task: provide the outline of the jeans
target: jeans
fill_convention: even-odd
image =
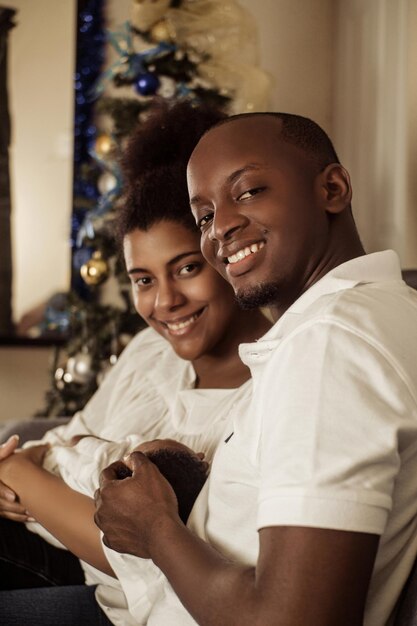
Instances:
[[[37,535],[26,529],[25,524],[0,518],[0,590],[7,590],[69,585],[82,585],[84,581],[84,574],[79,561],[70,551],[54,547]]]
[[[22,589],[7,591],[0,591],[0,625],[5,626],[112,626],[112,622],[110,622],[95,600],[94,592],[95,586],[80,585],[79,586],[48,587],[29,589]]]

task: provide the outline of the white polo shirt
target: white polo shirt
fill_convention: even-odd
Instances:
[[[392,623],[395,604],[417,553],[417,293],[403,283],[395,252],[387,251],[358,258],[337,267],[304,293],[258,343],[241,345],[241,359],[252,369],[253,397],[248,409],[235,418],[230,434],[217,450],[208,484],[193,510],[190,526],[225,555],[243,564],[255,566],[258,555],[258,530],[263,527],[284,525],[305,526],[379,534],[381,538],[368,596],[365,619],[365,626],[382,626]],[[165,598],[156,606],[147,625],[164,624],[164,609],[173,616],[174,594],[167,584]],[[176,612],[183,617],[165,622],[182,626],[195,623],[177,601]]]

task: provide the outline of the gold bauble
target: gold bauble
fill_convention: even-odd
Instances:
[[[94,147],[95,151],[99,157],[105,158],[111,154],[115,147],[115,143],[111,136],[105,133],[101,133],[97,138],[95,142]]]
[[[134,0],[132,5],[131,20],[132,25],[141,32],[148,32],[154,24],[160,20],[168,10],[172,0]]]
[[[100,284],[106,280],[109,274],[109,266],[106,260],[104,260],[100,251],[95,251],[91,259],[81,266],[80,273],[85,283],[90,286],[95,286]]]
[[[163,42],[172,40],[172,34],[170,33],[170,29],[168,24],[166,20],[162,19],[152,26],[150,31],[150,35],[151,39],[155,42]]]

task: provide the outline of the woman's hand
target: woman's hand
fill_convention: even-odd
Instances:
[[[29,517],[24,507],[19,502],[17,494],[3,482],[0,479],[0,517],[19,522],[26,522]],[[19,443],[19,439],[18,435],[12,435],[5,443],[0,446],[0,470],[2,461],[6,460],[14,453],[17,448]]]
[[[15,470],[22,466],[28,469],[33,466],[41,467],[45,455],[50,446],[49,444],[42,444],[25,449],[17,449],[18,440],[15,437],[8,440],[4,445],[0,447],[0,481],[6,486],[3,490],[5,498],[8,502],[13,502],[11,493],[13,494],[15,504],[18,499],[18,495],[7,486],[12,483],[11,479]]]

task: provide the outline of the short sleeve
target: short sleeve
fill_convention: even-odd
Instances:
[[[340,325],[328,322],[316,322],[303,327],[284,339],[272,357],[259,396],[264,398],[262,406],[263,433],[260,447],[261,487],[259,497],[258,528],[277,525],[310,526],[382,534],[392,504],[392,492],[399,465],[398,437],[401,427],[406,427],[407,413],[407,391],[389,360],[376,346]]]

